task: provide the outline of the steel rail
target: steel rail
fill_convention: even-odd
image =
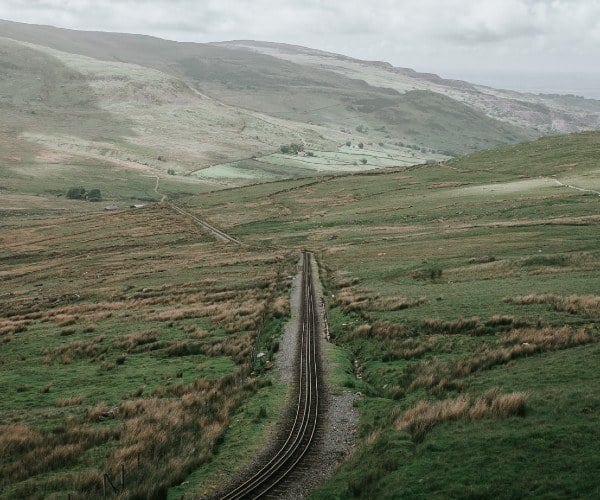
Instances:
[[[294,419],[284,442],[265,465],[248,479],[222,497],[223,500],[235,500],[245,498],[259,498],[265,495],[286,478],[302,460],[314,439],[318,422],[319,402],[319,369],[317,347],[318,323],[311,267],[311,253],[303,252],[302,291],[300,314],[301,321],[299,329],[300,339],[298,358],[299,362],[297,381],[297,399]]]

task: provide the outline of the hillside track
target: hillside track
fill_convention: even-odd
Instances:
[[[312,255],[305,251],[302,260],[301,298],[298,347],[294,404],[294,410],[290,414],[288,427],[281,442],[257,472],[221,497],[224,500],[266,498],[275,498],[284,494],[286,482],[298,479],[294,472],[301,472],[308,452],[317,437],[320,412],[322,404],[322,385],[320,380],[319,333],[318,309],[312,271]]]
[[[211,233],[217,238],[227,242],[239,245],[243,245],[241,241],[229,235],[217,228],[206,222],[194,215],[173,204],[170,204],[169,207],[173,210],[182,215],[189,218],[199,226],[203,228]]]

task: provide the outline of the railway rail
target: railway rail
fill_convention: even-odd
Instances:
[[[229,235],[217,228],[211,225],[205,221],[173,204],[169,204],[170,208],[180,214],[189,218],[196,223],[196,224],[212,233],[216,237],[227,242],[236,244],[241,246],[242,242],[241,241]]]
[[[272,494],[275,487],[281,484],[302,461],[315,439],[319,415],[320,393],[320,371],[318,349],[318,308],[314,289],[312,273],[312,255],[305,251],[303,255],[301,284],[302,288],[300,311],[298,360],[295,393],[296,404],[286,436],[281,445],[261,468],[249,478],[221,497],[223,500],[252,499]]]

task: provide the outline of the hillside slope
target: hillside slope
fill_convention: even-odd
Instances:
[[[436,77],[346,58],[307,49],[283,51],[279,45],[257,44],[248,51],[248,44],[205,44],[173,42],[146,36],[91,32],[83,32],[0,21],[0,35],[9,38],[104,61],[127,63],[154,69],[182,80],[203,94],[230,105],[291,121],[317,125],[325,129],[324,136],[339,140],[340,128],[371,142],[398,142],[455,154],[459,154],[504,143],[522,141],[543,133],[598,127],[597,111],[582,112],[575,104],[562,106],[567,110],[561,114],[556,110],[528,111],[529,115],[537,113],[541,117],[534,119],[524,119],[522,110],[517,109],[518,95],[511,100],[512,106],[499,113],[490,113],[490,106],[481,106],[482,99],[469,98],[470,94],[484,95],[469,84],[444,81]],[[460,128],[465,132],[461,138],[452,132]],[[523,101],[519,105],[526,108],[534,106]],[[356,134],[357,127],[369,132]],[[547,125],[548,119],[557,126]]]
[[[70,183],[99,187],[110,200],[147,200],[275,180],[435,162],[476,150],[527,140],[545,133],[598,127],[599,102],[569,97],[538,97],[479,88],[464,82],[447,81],[435,76],[304,48],[258,42],[230,42],[223,44],[178,43],[146,36],[78,31],[0,21],[0,157],[5,168],[0,171],[0,184],[12,198],[4,197],[1,209],[27,206],[21,195],[45,197],[43,201],[26,198],[31,204],[66,208],[55,196],[66,191]],[[303,145],[307,155],[279,154],[279,146],[294,143]]]
[[[233,48],[244,48],[250,51],[266,54],[310,67],[326,69],[348,77],[361,79],[374,86],[390,88],[402,93],[418,90],[425,90],[444,95],[483,113],[492,118],[544,133],[568,133],[600,127],[600,101],[574,96],[566,96],[542,94],[538,95],[495,89],[462,81],[444,79],[434,74],[416,72],[412,69],[395,67],[388,63],[376,61],[364,61],[340,55],[291,45],[251,41],[232,41],[215,44]]]
[[[285,182],[209,194],[201,199],[188,198],[188,210],[199,212],[249,244],[270,251],[274,248],[312,249],[319,258],[333,343],[326,348],[334,367],[329,381],[361,395],[359,441],[354,454],[314,498],[482,497],[489,498],[546,497],[594,498],[598,485],[593,472],[599,467],[600,381],[596,367],[600,349],[600,297],[597,290],[600,267],[600,172],[597,159],[600,152],[600,132],[541,138],[533,142],[478,153],[437,165],[292,183]],[[202,492],[205,485],[192,483],[177,492]]]

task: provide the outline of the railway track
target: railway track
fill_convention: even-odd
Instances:
[[[241,241],[229,235],[199,218],[192,214],[185,211],[179,207],[173,204],[169,204],[170,208],[180,214],[189,218],[195,222],[196,224],[212,233],[216,237],[224,241],[235,244],[240,245],[242,244]]]
[[[281,445],[261,468],[248,479],[221,497],[223,500],[250,499],[259,498],[269,495],[276,495],[275,488],[282,485],[291,473],[302,461],[315,438],[319,414],[320,394],[320,375],[318,349],[318,309],[315,297],[312,274],[311,257],[310,252],[304,252],[302,267],[302,289],[300,311],[298,361],[297,374],[295,391],[296,407],[291,419],[289,429]]]

